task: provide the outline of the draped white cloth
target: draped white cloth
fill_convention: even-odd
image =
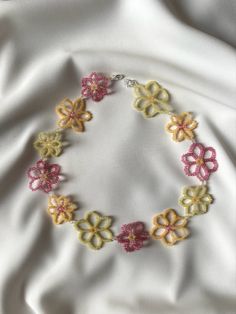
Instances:
[[[117,314],[235,314],[236,275],[235,218],[235,161],[236,57],[233,47],[235,43],[235,1],[162,1],[152,0],[140,1],[52,0],[0,1],[0,135],[1,161],[0,184],[0,266],[0,314]],[[31,145],[38,131],[54,129],[57,117],[54,112],[55,105],[66,97],[74,99],[80,95],[80,79],[93,71],[98,71],[109,74],[116,72],[123,73],[143,83],[151,79],[156,80],[171,92],[173,106],[177,112],[192,111],[199,124],[197,131],[200,141],[216,149],[220,169],[210,178],[210,191],[215,200],[207,214],[195,217],[190,221],[191,237],[172,248],[166,248],[158,241],[152,241],[150,245],[135,253],[126,254],[116,242],[108,244],[101,250],[95,252],[80,244],[72,224],[54,226],[47,212],[47,195],[41,192],[31,192],[28,188],[27,169],[39,158]],[[118,233],[121,224],[141,220],[150,228],[152,216],[169,207],[174,208],[182,215],[184,210],[177,205],[182,186],[197,184],[197,179],[184,176],[180,155],[188,150],[189,142],[174,143],[164,131],[168,116],[160,116],[147,120],[132,108],[133,91],[119,82],[114,87],[114,93],[99,103],[88,101],[88,108],[95,118],[86,124],[86,132],[82,134],[67,132],[67,140],[71,144],[66,147],[62,156],[55,160],[61,165],[66,178],[55,192],[72,196],[81,205],[77,215],[81,218],[86,210],[95,210],[115,217],[113,230]]]

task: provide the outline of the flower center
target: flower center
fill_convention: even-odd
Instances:
[[[149,102],[154,102],[155,98],[154,96],[149,96],[148,98]]]
[[[98,87],[97,84],[93,83],[90,87],[91,90],[93,91],[97,91]]]
[[[49,147],[52,145],[52,142],[48,140],[47,139],[46,146]]]
[[[128,237],[129,241],[134,241],[136,238],[136,236],[132,233],[130,233]]]
[[[181,124],[177,127],[180,129],[185,129],[186,125],[182,124]]]
[[[47,173],[42,173],[44,174],[41,174],[40,178],[42,181],[46,181],[48,178],[48,177]]]
[[[74,118],[76,115],[77,114],[73,111],[71,111],[71,113],[69,115],[70,118]]]
[[[166,229],[168,232],[173,230],[173,226],[169,224],[169,225],[166,226]]]
[[[65,208],[61,205],[57,207],[57,211],[60,212],[64,212],[65,210]]]
[[[97,228],[95,227],[91,227],[90,230],[90,232],[95,233],[97,232]]]
[[[204,162],[203,158],[199,158],[197,159],[196,160],[196,164],[200,165],[204,164]]]
[[[197,197],[193,197],[192,199],[192,203],[195,204],[199,203],[199,198]]]

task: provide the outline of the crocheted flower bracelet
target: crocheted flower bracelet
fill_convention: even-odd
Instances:
[[[185,239],[190,234],[187,225],[190,217],[206,213],[209,206],[213,201],[212,195],[208,193],[207,182],[211,174],[217,170],[218,166],[215,149],[211,147],[207,147],[196,141],[195,130],[198,124],[189,112],[176,113],[169,107],[170,97],[168,91],[162,87],[155,81],[150,81],[143,85],[134,80],[125,78],[123,74],[119,74],[108,77],[94,72],[88,76],[82,79],[82,95],[74,101],[67,98],[57,105],[55,110],[58,116],[58,128],[49,132],[40,132],[33,145],[41,157],[28,171],[29,187],[32,191],[40,190],[49,194],[47,210],[54,224],[58,225],[68,222],[72,223],[77,231],[79,240],[85,245],[96,250],[101,249],[106,242],[116,241],[123,247],[126,252],[132,252],[141,249],[150,239],[159,240],[167,246],[172,246],[177,242]],[[111,229],[112,223],[112,217],[102,215],[94,211],[87,212],[82,219],[75,219],[76,204],[67,196],[50,193],[59,183],[61,175],[61,167],[57,164],[51,163],[47,160],[52,157],[57,157],[62,153],[63,147],[62,131],[69,128],[79,133],[85,131],[85,123],[92,119],[92,113],[86,110],[86,100],[90,98],[96,102],[101,101],[105,96],[110,94],[113,82],[123,79],[127,87],[133,88],[135,97],[133,108],[142,113],[145,118],[151,118],[159,114],[167,114],[170,119],[165,128],[175,142],[180,142],[187,140],[192,142],[188,150],[181,158],[186,176],[195,176],[201,182],[197,186],[187,186],[182,189],[182,193],[179,199],[179,204],[184,208],[184,216],[178,215],[174,209],[168,208],[153,217],[151,229],[147,231],[143,222],[137,221],[128,223],[121,226],[120,233],[115,236]]]

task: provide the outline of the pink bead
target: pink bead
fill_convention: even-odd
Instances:
[[[171,225],[168,225],[167,224],[166,229],[168,232],[172,230],[172,226]]]

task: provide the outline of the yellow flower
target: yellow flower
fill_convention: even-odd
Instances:
[[[168,103],[170,98],[168,93],[166,89],[162,88],[156,81],[150,81],[145,85],[138,84],[134,86],[134,91],[136,98],[133,105],[135,109],[142,112],[145,118],[149,118],[153,117],[158,114],[163,113],[168,113],[170,108],[169,107]]]
[[[182,192],[182,196],[179,200],[179,204],[185,209],[185,215],[190,216],[202,214],[207,212],[208,208],[209,205],[213,202],[213,198],[212,197],[208,192],[208,187],[205,185],[198,185],[200,186],[184,187]]]
[[[61,143],[62,136],[60,132],[56,131],[54,132],[41,132],[39,133],[37,138],[33,145],[38,152],[41,157],[43,158],[52,157],[56,157],[60,155],[62,151],[62,141]]]
[[[191,114],[187,113],[188,112],[184,112],[179,115],[175,115],[171,116],[171,122],[169,122],[166,126],[166,131],[173,134],[172,139],[177,142],[180,142],[184,140],[190,140],[194,138],[195,136],[193,130],[197,127],[198,123],[194,120],[192,118]]]
[[[82,219],[75,223],[75,227],[76,229],[79,233],[79,240],[84,244],[95,250],[101,249],[105,243],[105,242],[109,242],[113,240],[113,234],[111,230],[110,229],[112,223],[112,219],[111,218],[107,216],[103,216],[98,213],[94,211],[85,214],[84,219]]]
[[[84,127],[84,123],[92,119],[92,113],[88,111],[86,111],[86,104],[84,99],[80,98],[74,101],[74,102],[67,98],[67,99],[63,100],[60,104],[56,106],[56,112],[59,116],[60,118],[58,122],[58,126],[64,129],[68,128],[72,128],[74,131],[79,132],[83,132],[85,128]]]
[[[77,206],[73,203],[72,203],[68,197],[62,195],[56,196],[58,195],[50,195],[48,201],[48,212],[52,217],[53,222],[56,224],[61,224],[73,220],[74,213],[73,213],[77,208]]]
[[[189,231],[186,227],[187,223],[187,218],[177,215],[177,214],[174,209],[169,208],[167,209],[161,213],[154,216],[153,221],[153,225],[154,225],[150,232],[151,235],[153,239],[157,240],[161,240],[162,243],[166,245],[171,246],[175,244],[176,242],[184,239],[189,235]]]

